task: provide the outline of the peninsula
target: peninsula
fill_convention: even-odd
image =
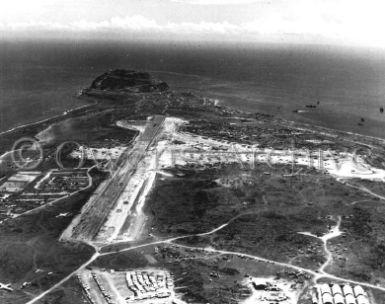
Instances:
[[[84,88],[78,97],[91,102],[89,106],[46,121],[2,134],[0,223],[0,299],[7,303],[92,304],[163,303],[277,303],[288,304],[357,303],[379,304],[385,301],[384,223],[381,215],[385,208],[385,173],[383,140],[289,121],[262,113],[249,113],[223,106],[215,99],[189,92],[175,90],[146,72],[119,69],[107,72],[95,78],[88,88]],[[30,141],[14,145],[20,137]]]

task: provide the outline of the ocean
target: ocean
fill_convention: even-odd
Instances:
[[[0,41],[0,130],[3,131],[19,125],[35,121],[59,114],[68,109],[84,105],[76,96],[81,89],[89,85],[96,76],[110,69],[122,68],[152,71],[156,76],[169,83],[173,89],[189,91],[219,99],[223,104],[249,111],[269,113],[288,119],[384,138],[385,114],[380,112],[380,108],[385,106],[385,52],[321,46],[249,45],[213,45],[172,43],[138,42],[133,43],[113,42],[71,41],[40,41]]]

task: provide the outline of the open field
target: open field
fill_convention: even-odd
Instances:
[[[333,262],[328,269],[329,273],[371,282],[375,284],[383,285],[385,282],[383,278],[385,274],[384,245],[382,238],[384,234],[383,219],[384,205],[378,201],[370,202],[366,201],[359,204],[355,204],[350,213],[342,219],[341,230],[344,231],[344,237],[334,240],[330,242],[330,249],[333,255]]]

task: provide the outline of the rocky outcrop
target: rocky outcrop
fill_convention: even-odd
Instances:
[[[131,70],[117,69],[105,73],[97,77],[92,83],[90,87],[91,90],[98,90],[110,92],[135,93],[158,92],[162,92],[168,90],[169,86],[164,82],[156,79],[152,77],[149,73]]]

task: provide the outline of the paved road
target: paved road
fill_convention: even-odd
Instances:
[[[385,196],[380,195],[376,193],[375,193],[367,188],[361,185],[362,186],[356,186],[351,184],[347,182],[344,182],[343,184],[351,188],[359,190],[368,194],[385,202]]]
[[[100,254],[96,252],[90,259],[77,269],[76,270],[72,272],[64,278],[50,288],[26,303],[27,304],[31,304],[35,303],[40,300],[48,294],[68,281],[73,276],[86,267],[94,261],[100,256]]]

